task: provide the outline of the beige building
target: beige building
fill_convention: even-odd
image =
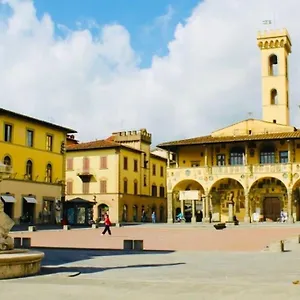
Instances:
[[[112,222],[140,222],[142,219],[142,212],[144,211],[148,221],[150,221],[152,212],[156,211],[156,222],[166,222],[166,159],[150,152],[150,148],[152,137],[144,128],[138,131],[116,132],[109,139],[93,141],[86,143],[78,143],[73,139],[69,137],[67,149],[66,180],[67,178],[66,193],[67,202],[73,203],[78,203],[69,208],[68,218],[69,223],[86,223],[90,217],[85,211],[84,206],[86,202],[90,203],[94,203],[93,214],[93,220],[103,218],[103,214],[108,211]]]
[[[291,52],[291,40],[287,30],[272,30],[258,33],[257,42],[261,53],[262,79],[262,120],[249,119],[215,131],[208,135],[177,141],[162,143],[158,147],[168,151],[167,197],[168,201],[168,222],[173,222],[178,212],[183,212],[188,221],[233,221],[235,217],[241,221],[277,221],[280,217],[282,211],[287,215],[288,221],[293,222],[300,219],[299,205],[300,197],[299,189],[300,183],[300,131],[290,125],[288,57]]]

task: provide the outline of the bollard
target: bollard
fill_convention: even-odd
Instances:
[[[285,251],[284,246],[284,240],[281,240],[280,243],[280,251],[283,252]]]
[[[22,241],[20,237],[15,237],[14,240],[14,248],[21,248],[22,246]]]
[[[70,230],[71,229],[70,225],[63,225],[63,230]]]
[[[133,240],[123,240],[123,250],[133,250]]]
[[[143,240],[134,240],[133,243],[133,249],[137,251],[141,251],[145,250],[143,248]]]
[[[29,232],[33,232],[37,230],[36,226],[29,226],[28,229]]]
[[[23,238],[22,241],[22,248],[27,248],[25,249],[31,248],[31,238]]]
[[[92,224],[92,229],[96,229],[100,226],[98,224]]]

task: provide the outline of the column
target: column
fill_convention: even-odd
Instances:
[[[288,189],[287,191],[288,201],[288,223],[294,223],[293,212],[293,204],[292,193],[292,189]]]
[[[248,164],[248,145],[246,142],[245,147],[244,161],[244,165],[247,166]]]
[[[195,208],[195,204],[196,200],[192,200],[192,217],[191,221],[192,223],[196,223],[196,219]]]
[[[206,145],[205,148],[205,152],[204,157],[205,161],[206,162],[204,163],[206,168],[208,165],[208,149]]]
[[[202,199],[204,200],[202,200],[203,206],[203,222],[207,223],[208,221],[209,223],[209,216],[208,203],[208,199],[207,195],[203,195]]]
[[[183,215],[184,217],[185,213],[184,204],[184,200],[180,200],[181,208],[181,212]]]
[[[250,223],[250,219],[251,221],[249,214],[249,196],[248,192],[244,191],[245,199],[245,211],[244,222],[246,223]]]
[[[179,163],[178,150],[175,155],[176,168],[180,167],[179,166]]]
[[[173,193],[167,193],[167,223],[173,223]]]

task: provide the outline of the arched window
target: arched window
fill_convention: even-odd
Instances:
[[[272,89],[271,92],[270,99],[271,97],[270,101],[271,105],[277,105],[278,103],[278,94],[276,89]]]
[[[269,58],[269,75],[272,76],[277,76],[278,74],[278,59],[276,55],[274,54],[272,54]]]
[[[3,163],[6,165],[11,166],[11,160],[10,156],[5,156],[3,160]]]
[[[127,205],[124,205],[123,207],[122,218],[123,222],[127,222],[127,216],[128,218],[127,213]]]
[[[47,164],[46,169],[46,182],[51,183],[52,183],[52,166],[49,162],[49,164]]]
[[[231,149],[230,156],[230,165],[234,166],[235,165],[243,165],[244,163],[244,150],[242,148],[238,147],[235,147]]]
[[[33,164],[31,160],[28,160],[26,164],[26,175],[27,179],[32,180],[33,174]]]
[[[275,147],[272,145],[266,145],[262,147],[260,153],[260,163],[263,164],[271,164],[275,163]]]

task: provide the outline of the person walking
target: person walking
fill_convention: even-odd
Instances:
[[[111,222],[107,213],[106,215],[105,213],[104,218],[104,223],[105,227],[102,233],[102,235],[106,235],[105,234],[107,231],[110,236],[111,234],[111,229],[110,231]]]
[[[156,223],[156,214],[154,210],[152,213],[152,223]]]

